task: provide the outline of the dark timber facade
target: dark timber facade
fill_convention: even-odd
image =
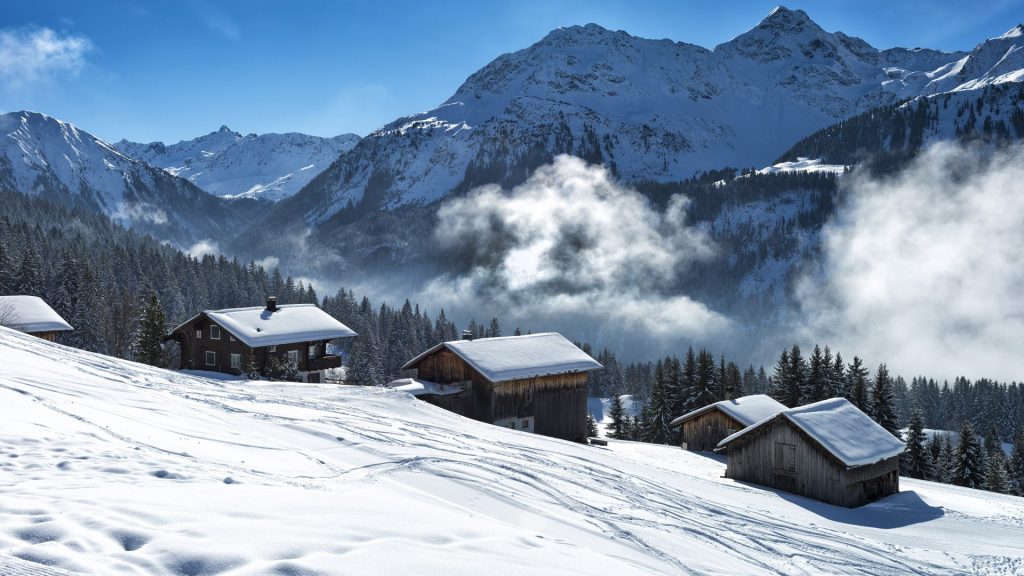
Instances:
[[[727,478],[764,485],[839,506],[857,507],[899,491],[899,456],[893,456],[875,463],[861,466],[848,467],[813,438],[780,414],[772,420],[729,442],[725,447],[728,453]]]
[[[406,367],[417,369],[417,378],[442,384],[459,386],[463,392],[447,395],[428,395],[419,397],[425,401],[469,418],[501,426],[569,440],[583,441],[586,437],[587,372],[583,371],[492,382],[449,349],[442,347],[433,353],[421,358],[414,364]]]
[[[720,441],[732,434],[746,427],[736,419],[716,408],[707,411],[685,420],[681,424],[681,448],[692,451],[711,451],[715,449]]]

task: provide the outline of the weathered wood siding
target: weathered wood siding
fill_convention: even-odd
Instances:
[[[712,451],[722,439],[744,428],[742,424],[730,416],[715,408],[682,423],[681,445],[691,451]]]
[[[424,399],[431,403],[473,419],[489,423],[510,418],[534,418],[534,433],[571,440],[583,439],[586,434],[586,386],[587,376],[585,372],[555,375],[493,383],[448,349],[442,348],[436,352],[422,359],[416,366],[418,378],[444,384],[460,385],[471,393],[468,398],[462,394]]]
[[[732,443],[728,446],[728,461],[726,477],[776,488],[832,504],[848,507],[854,507],[898,491],[898,456],[876,464],[849,469],[786,419],[778,418]]]

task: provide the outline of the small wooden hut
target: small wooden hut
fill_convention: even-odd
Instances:
[[[725,477],[769,486],[839,506],[856,507],[899,491],[899,456],[904,450],[904,443],[884,429],[845,399],[835,398],[787,410],[723,439],[717,450],[729,453]]]
[[[587,372],[603,366],[558,333],[543,333],[530,335],[444,342],[422,353],[405,364],[403,370],[416,369],[417,378],[394,381],[389,386],[407,391],[430,403],[473,419],[519,430],[570,440],[583,440],[586,436]]]
[[[717,402],[690,412],[676,418],[670,423],[670,427],[681,427],[681,448],[693,451],[707,451],[714,450],[722,439],[781,411],[787,407],[766,395],[758,394]]]
[[[43,300],[37,296],[19,295],[0,296],[0,325],[7,327],[53,342],[59,332],[70,331],[75,329],[67,322]]]

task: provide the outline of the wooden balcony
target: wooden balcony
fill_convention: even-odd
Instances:
[[[309,360],[309,371],[319,371],[334,368],[339,368],[341,365],[341,357],[336,355],[326,355],[319,358]]]

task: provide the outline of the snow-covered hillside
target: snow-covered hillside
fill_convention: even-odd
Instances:
[[[324,138],[297,133],[276,134],[272,133],[243,135],[223,126],[218,131],[193,139],[168,145],[158,142],[144,144],[121,140],[113,146],[125,155],[165,170],[169,173],[187,179],[209,193],[229,198],[257,198],[276,201],[294,194],[345,152],[354,147],[359,140],[356,134],[346,134],[330,138]]]
[[[512,431],[466,420],[392,390],[208,380],[72,350],[0,327],[0,568],[41,566],[93,574],[477,574],[964,574],[1019,574],[1024,568],[1024,499],[903,479],[902,493],[859,509],[847,510],[721,478],[724,467],[719,458],[688,453],[673,447],[611,442],[605,450]]]
[[[106,214],[119,223],[152,234],[160,239],[185,243],[231,231],[248,222],[255,211],[253,203],[230,203],[209,195],[187,182],[120,153],[108,143],[69,123],[35,112],[22,111],[0,115],[0,187],[29,195],[40,196],[64,204],[78,205]]]
[[[824,31],[802,11],[778,8],[754,28],[711,50],[682,42],[643,39],[592,24],[557,29],[529,48],[501,56],[468,78],[452,97],[433,110],[396,120],[368,136],[312,186],[296,197],[289,214],[314,222],[326,220],[351,202],[391,208],[406,204],[429,203],[451,192],[486,183],[517,184],[533,169],[564,152],[610,166],[625,181],[671,181],[689,177],[697,171],[724,167],[765,166],[804,135],[863,111],[908,97],[967,87],[1001,70],[1015,67],[1016,57],[985,65],[993,57],[980,47],[972,54],[896,48],[880,50],[855,37]],[[1016,46],[1016,37],[1005,37],[991,42]]]

